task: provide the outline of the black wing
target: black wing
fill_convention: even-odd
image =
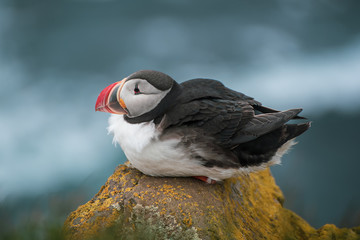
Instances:
[[[241,101],[237,102],[228,100],[216,99],[199,99],[187,103],[179,104],[166,113],[158,127],[164,130],[172,126],[178,126],[176,127],[184,126],[196,128],[204,134],[208,136],[214,136],[218,144],[225,146],[231,144],[231,139],[240,128],[253,118],[254,112],[252,107],[247,102]]]
[[[179,105],[166,113],[158,127],[164,129],[174,126],[185,126],[198,129],[198,131],[207,136],[213,136],[217,144],[227,148],[232,148],[238,145],[255,139],[280,127],[299,113],[302,109],[295,109],[282,112],[255,115],[253,107],[245,101],[236,101],[217,99],[202,99]]]
[[[158,127],[161,129],[166,129],[172,126],[186,126],[196,128],[204,134],[208,136],[213,136],[217,144],[227,148],[231,148],[245,142],[251,141],[280,127],[291,119],[297,116],[301,109],[294,109],[281,112],[274,110],[269,113],[255,115],[254,107],[261,106],[261,103],[246,95],[227,88],[221,83],[217,81],[208,79],[195,79],[182,83],[184,93],[180,97],[179,103],[165,114]]]

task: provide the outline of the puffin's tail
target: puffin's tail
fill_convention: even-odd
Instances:
[[[243,167],[255,167],[260,166],[264,164],[269,165],[269,164],[279,162],[281,155],[286,152],[287,149],[280,149],[284,144],[298,136],[307,130],[311,125],[311,121],[306,123],[296,124],[285,124],[281,127],[273,131],[263,135],[254,140],[239,145],[233,149],[233,153],[238,157],[240,166]],[[273,161],[275,156],[278,157],[278,161]],[[278,150],[283,150],[279,156]]]

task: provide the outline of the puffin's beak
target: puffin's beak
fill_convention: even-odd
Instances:
[[[99,111],[111,113],[116,114],[127,114],[128,112],[126,106],[124,102],[120,97],[120,93],[126,79],[121,80],[123,81],[116,82],[108,86],[104,89],[102,90],[97,99],[95,107],[95,111]]]

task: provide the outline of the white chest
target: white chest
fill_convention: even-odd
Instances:
[[[156,141],[158,137],[159,133],[156,129],[154,124],[152,122],[146,123],[135,124],[131,124],[125,121],[123,115],[112,115],[109,119],[109,123],[108,132],[114,134],[113,142],[116,143],[116,142],[120,144],[121,148],[125,151],[132,153],[141,153],[147,145],[149,145],[152,141]]]
[[[156,125],[152,122],[136,124],[131,124],[125,121],[122,115],[112,115],[109,120],[109,124],[108,131],[114,135],[113,142],[119,143],[127,158],[133,166],[145,174],[155,176],[207,176],[216,180],[228,178],[232,176],[236,170],[232,169],[209,168],[202,165],[198,159],[193,159],[189,153],[189,149],[186,149],[180,144],[181,138],[166,138],[166,140],[162,140],[158,137],[162,134],[156,129]]]
[[[154,123],[152,122],[136,124],[130,124],[124,120],[123,116],[119,115],[112,115],[109,120],[109,124],[108,131],[114,135],[113,141],[119,143],[127,158],[133,166],[148,175],[161,176],[169,176],[184,175],[188,174],[188,168],[192,168],[195,163],[189,163],[178,145],[180,140],[178,139],[168,139],[164,141],[160,141],[159,138],[160,133],[156,128]]]

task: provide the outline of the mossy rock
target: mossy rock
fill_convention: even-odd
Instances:
[[[340,229],[328,224],[317,230],[291,211],[282,207],[284,199],[281,191],[276,184],[269,170],[229,179],[221,183],[210,185],[193,178],[164,178],[147,176],[136,170],[120,164],[94,198],[70,214],[64,225],[64,229],[67,239],[227,239],[360,239],[360,227],[351,229]]]

